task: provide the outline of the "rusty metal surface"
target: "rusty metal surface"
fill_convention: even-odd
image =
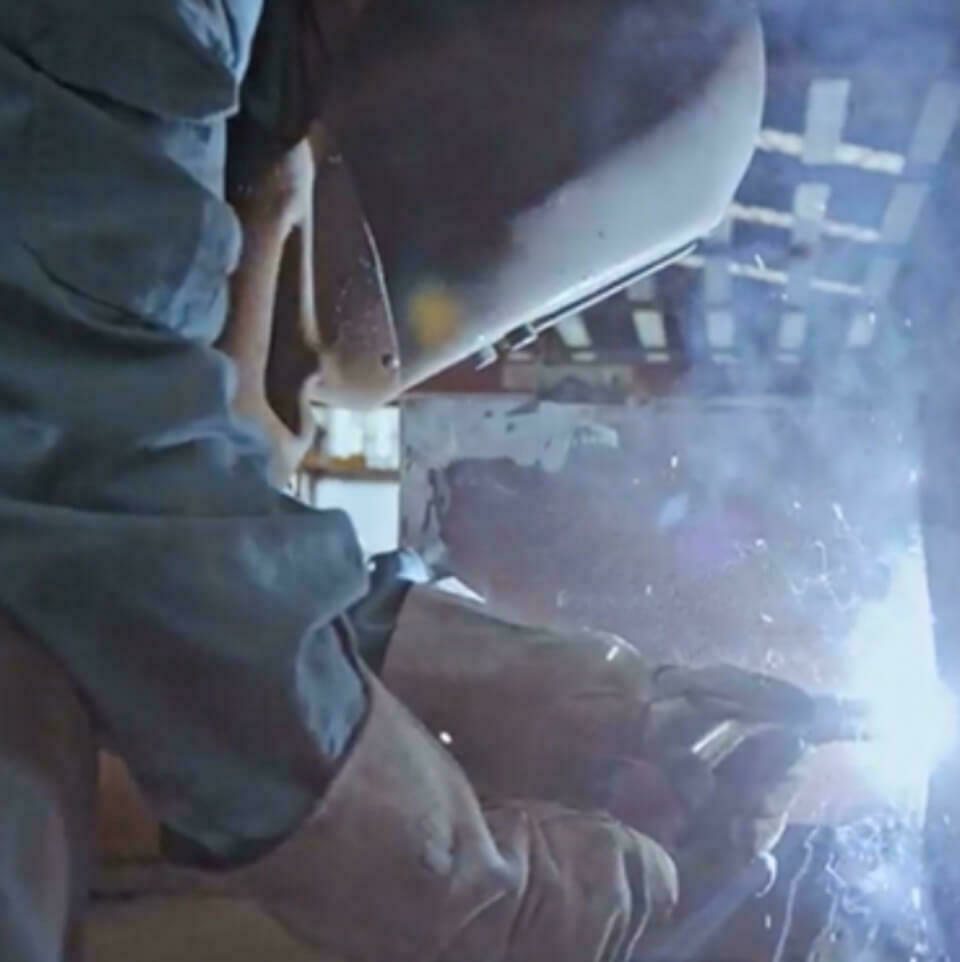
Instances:
[[[721,660],[765,671],[818,690],[858,693],[866,666],[889,675],[885,683],[926,684],[936,672],[917,506],[918,461],[909,445],[909,425],[868,411],[798,404],[720,404],[663,402],[635,408],[533,403],[517,398],[436,398],[411,400],[404,409],[403,536],[405,543],[433,551],[441,542],[449,563],[463,581],[486,595],[492,607],[533,622],[600,627],[620,633],[655,660],[696,664]],[[922,807],[927,772],[879,786],[867,777],[866,749],[822,752],[801,814],[819,821],[849,816],[856,808],[893,800],[914,812]]]

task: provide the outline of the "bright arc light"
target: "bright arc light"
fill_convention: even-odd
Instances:
[[[957,744],[958,722],[957,704],[953,695],[943,683],[935,678],[924,684],[904,683],[903,678],[910,676],[908,672],[898,679],[891,679],[889,688],[875,691],[871,700],[875,710],[871,725],[876,737],[878,754],[885,767],[902,772],[912,771],[927,778],[949,754]]]
[[[939,678],[936,665],[931,615],[923,556],[903,554],[892,568],[892,587],[886,598],[863,604],[850,640],[851,693],[871,706],[869,726],[873,737],[863,752],[870,781],[891,799],[922,792],[924,798],[930,775],[957,744],[960,721],[955,696]]]

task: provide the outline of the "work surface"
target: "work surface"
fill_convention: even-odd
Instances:
[[[339,962],[334,958],[306,948],[292,939],[277,925],[250,903],[183,896],[141,898],[130,904],[123,903],[100,905],[92,912],[87,935],[88,956],[98,962],[182,962],[188,960],[202,962],[268,962],[273,959],[288,962]]]

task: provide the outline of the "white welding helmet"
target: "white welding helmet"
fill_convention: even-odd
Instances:
[[[765,81],[761,28],[754,9],[746,0],[369,0],[360,12],[329,28],[335,79],[327,119],[338,145],[318,171],[316,255],[318,337],[323,357],[322,401],[357,407],[375,406],[473,354],[488,361],[494,351],[524,343],[541,330],[673,261],[720,223],[751,158],[761,121]]]

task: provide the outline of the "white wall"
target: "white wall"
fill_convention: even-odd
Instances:
[[[369,555],[397,548],[399,536],[399,483],[392,481],[363,481],[324,479],[316,485],[314,503],[317,508],[342,508],[351,516],[361,544]]]

